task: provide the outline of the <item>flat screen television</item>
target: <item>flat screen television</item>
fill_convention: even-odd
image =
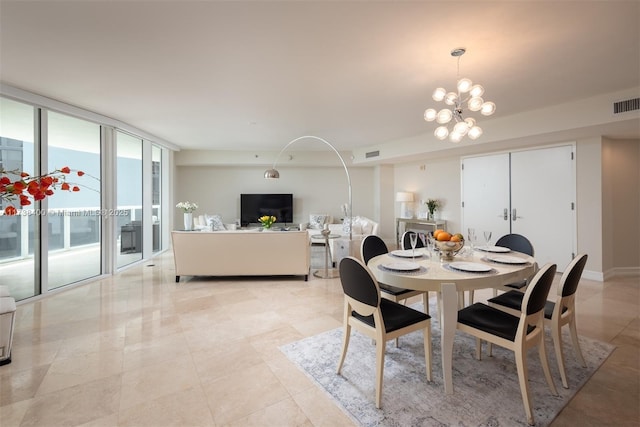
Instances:
[[[293,198],[292,194],[241,194],[241,225],[244,226],[251,224],[259,223],[258,218],[265,215],[272,215],[277,218],[276,222],[281,223],[293,223]]]

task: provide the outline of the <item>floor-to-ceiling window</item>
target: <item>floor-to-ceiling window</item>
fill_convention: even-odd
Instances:
[[[35,229],[36,224],[33,205],[24,207],[30,209],[21,209],[19,203],[13,204],[18,210],[18,214],[14,216],[3,215],[4,210],[10,202],[0,199],[0,284],[8,286],[10,294],[18,300],[30,297],[40,293],[40,282],[36,273],[34,257],[34,248],[39,245],[39,235]],[[34,176],[35,155],[34,151],[35,121],[35,110],[32,106],[0,97],[0,170],[4,171],[13,182],[20,177],[10,171],[26,172]]]
[[[153,252],[158,252],[162,247],[161,235],[162,237],[161,229],[163,213],[162,210],[162,148],[154,144],[152,147],[152,210],[153,232]]]
[[[72,171],[66,181],[79,188],[79,192],[65,191],[57,191],[54,196],[47,199],[48,247],[48,289],[52,289],[102,274],[101,273],[101,205],[100,182],[101,172],[100,125],[54,112],[48,112],[47,121],[47,154],[49,171],[58,170],[63,167],[70,167]],[[84,172],[83,176],[78,176],[77,170]]]
[[[119,268],[142,259],[143,226],[142,209],[142,186],[143,182],[142,163],[142,153],[143,143],[141,139],[120,131],[116,135],[116,187],[117,209],[122,214],[117,216],[117,232],[118,236],[117,257],[116,265]]]
[[[108,118],[16,89],[5,91],[6,86],[0,86],[0,175],[15,181],[23,171],[33,176],[67,167],[72,169],[66,180],[81,189],[75,193],[58,188],[42,202],[33,201],[23,209],[16,201],[17,215],[4,215],[4,209],[10,202],[0,198],[0,285],[8,285],[10,294],[18,300],[29,298],[121,268],[167,248],[162,236],[168,234],[163,216],[164,195],[169,177],[162,160],[168,158],[167,148],[137,135],[134,129]],[[49,103],[55,104],[55,111],[49,109]],[[84,171],[84,176],[77,176],[78,170]]]

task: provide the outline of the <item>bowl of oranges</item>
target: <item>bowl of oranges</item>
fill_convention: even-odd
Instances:
[[[464,246],[464,237],[461,233],[452,234],[443,230],[439,229],[434,231],[433,235],[435,247],[439,250],[441,259],[445,261],[452,261],[454,257]]]

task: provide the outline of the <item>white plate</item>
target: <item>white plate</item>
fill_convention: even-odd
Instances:
[[[492,267],[485,265],[477,263],[465,262],[452,262],[448,265],[453,269],[466,272],[490,272],[492,269]]]
[[[509,248],[498,246],[480,246],[476,248],[481,251],[487,252],[498,253],[507,253],[511,251]]]
[[[491,261],[499,263],[508,264],[527,264],[528,262],[527,260],[513,256],[503,255],[488,255],[486,258]]]
[[[392,255],[399,257],[409,258],[413,258],[412,249],[407,249],[409,250],[395,250],[391,252],[391,256]],[[424,254],[422,254],[420,249],[416,249],[415,252],[415,257],[420,257]]]
[[[397,261],[399,262],[394,262],[383,264],[382,265],[384,268],[392,271],[405,272],[416,271],[420,269],[420,265],[416,263],[404,261]]]

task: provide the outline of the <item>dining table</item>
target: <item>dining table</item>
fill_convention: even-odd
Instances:
[[[451,260],[441,260],[438,252],[425,248],[393,251],[370,259],[367,265],[378,282],[397,287],[421,291],[439,291],[438,303],[439,322],[441,330],[441,346],[442,370],[445,394],[453,394],[453,348],[454,338],[457,327],[457,314],[464,302],[463,292],[491,288],[500,288],[507,284],[530,278],[537,269],[537,263],[533,257],[501,247],[487,246],[474,249],[465,248]]]

